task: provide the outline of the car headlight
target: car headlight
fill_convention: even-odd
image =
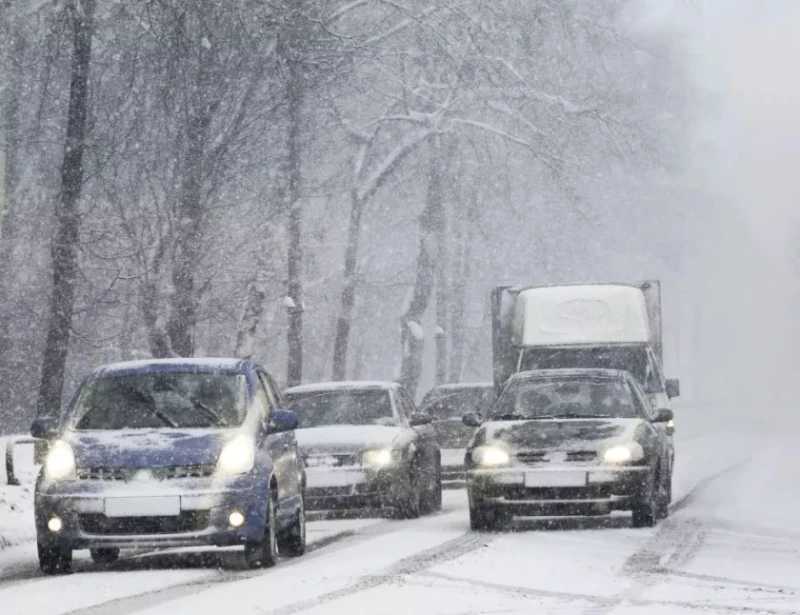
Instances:
[[[72,447],[66,442],[62,440],[58,440],[52,444],[45,460],[44,468],[45,470],[45,477],[50,480],[76,480],[76,463]]]
[[[644,451],[642,447],[639,443],[633,442],[626,444],[612,447],[606,450],[603,457],[605,462],[616,464],[639,461],[644,458]]]
[[[361,461],[362,465],[378,467],[385,467],[391,465],[399,460],[399,451],[395,451],[391,449],[376,449],[366,451],[362,454]]]
[[[471,454],[473,461],[478,465],[484,467],[496,467],[508,465],[510,461],[510,456],[508,452],[501,448],[493,446],[481,446],[474,449]]]
[[[253,468],[255,461],[255,445],[253,439],[241,433],[228,442],[223,448],[219,457],[217,465],[218,470],[223,473],[233,475],[242,474],[248,472]]]

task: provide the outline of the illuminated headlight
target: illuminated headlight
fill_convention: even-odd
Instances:
[[[501,448],[490,446],[479,446],[471,452],[472,460],[478,465],[484,467],[496,467],[508,465],[510,461],[510,457],[508,452]]]
[[[363,452],[361,460],[362,465],[378,467],[383,467],[388,466],[398,461],[398,457],[399,453],[390,449],[377,449]]]
[[[243,474],[250,471],[253,467],[255,462],[255,445],[253,439],[243,434],[240,434],[227,443],[222,450],[218,460],[217,467],[219,471],[225,474],[234,475]]]
[[[76,480],[76,464],[74,454],[71,446],[66,442],[62,440],[58,440],[51,446],[46,458],[44,466],[45,471],[45,475],[48,480]]]
[[[623,445],[615,446],[606,450],[604,454],[604,461],[607,463],[618,464],[639,461],[644,458],[644,450],[640,444],[634,442]]]

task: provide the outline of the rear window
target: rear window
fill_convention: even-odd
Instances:
[[[389,392],[384,390],[365,391],[349,390],[306,393],[287,393],[285,396],[288,408],[297,414],[302,428],[318,427],[333,425],[397,425],[398,422],[394,414]]]
[[[72,428],[78,430],[101,430],[226,427],[240,425],[244,420],[247,407],[247,391],[245,375],[230,373],[161,373],[157,374],[138,374],[101,378],[89,381],[82,389],[70,423]]]
[[[460,419],[464,415],[468,413],[486,414],[495,398],[493,388],[485,387],[472,389],[435,389],[426,395],[422,403],[422,411],[429,414],[436,420]]]

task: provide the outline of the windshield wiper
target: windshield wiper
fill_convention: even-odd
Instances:
[[[173,419],[166,414],[159,410],[156,406],[154,399],[132,386],[124,386],[123,390],[133,394],[133,396],[144,402],[145,407],[155,416],[168,426],[172,428],[177,428],[178,426]]]
[[[194,409],[198,410],[210,421],[217,426],[229,427],[228,423],[215,411],[205,404],[187,393],[178,386],[167,382],[167,388],[179,394],[185,399],[190,402]]]
[[[529,416],[516,413],[506,413],[491,417],[491,420],[498,420],[502,421],[507,420],[528,420],[533,418]]]
[[[545,418],[549,419],[564,418],[584,418],[588,419],[607,418],[618,418],[613,416],[605,414],[589,414],[570,412],[572,413],[565,413],[553,415],[539,416],[534,418]]]

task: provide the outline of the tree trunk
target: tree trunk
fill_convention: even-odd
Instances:
[[[80,223],[79,203],[83,180],[83,160],[88,99],[88,78],[90,69],[95,0],[77,0],[69,6],[73,23],[73,41],[69,103],[65,147],[61,170],[61,189],[56,218],[56,232],[51,248],[53,267],[53,287],[50,299],[48,325],[37,404],[37,415],[58,414],[60,408],[66,360],[70,338],[77,278]]]
[[[302,229],[302,209],[300,199],[301,166],[300,135],[302,116],[302,68],[297,59],[285,52],[284,56],[288,69],[287,93],[288,113],[287,165],[288,181],[287,192],[288,215],[288,270],[287,293],[292,305],[288,311],[288,332],[287,337],[288,351],[287,374],[287,386],[294,386],[302,382],[303,362],[303,295],[302,280],[303,258]]]
[[[357,262],[361,230],[361,221],[365,202],[359,198],[357,186],[352,188],[351,195],[351,208],[344,267],[344,281],[341,299],[340,312],[337,320],[333,356],[333,380],[345,380],[347,371],[347,354],[353,308],[355,299],[357,283]]]
[[[247,359],[251,359],[253,355],[256,331],[263,317],[266,298],[266,290],[261,282],[255,281],[249,286],[244,312],[239,330],[237,334],[236,345],[234,353],[237,358]]]
[[[409,307],[401,319],[401,336],[402,350],[401,381],[411,396],[415,396],[418,388],[421,373],[424,344],[421,322],[429,304],[436,276],[436,264],[440,251],[439,241],[444,223],[443,198],[438,140],[434,139],[431,148],[426,204],[420,218],[420,239],[415,282]]]
[[[171,347],[176,355],[187,358],[194,354],[194,335],[199,300],[195,286],[196,273],[201,252],[203,229],[203,196],[204,162],[209,130],[213,113],[208,97],[213,84],[210,80],[210,65],[212,60],[212,45],[198,43],[197,48],[199,57],[196,90],[192,94],[186,130],[186,146],[173,244],[173,261],[172,274],[173,290],[170,319],[167,326]]]
[[[466,302],[467,286],[471,273],[472,244],[474,240],[473,225],[473,215],[471,211],[466,211],[463,216],[454,216],[454,240],[456,244],[456,256],[453,263],[452,306],[451,304],[450,327],[451,358],[449,372],[449,382],[461,382],[465,362]]]

